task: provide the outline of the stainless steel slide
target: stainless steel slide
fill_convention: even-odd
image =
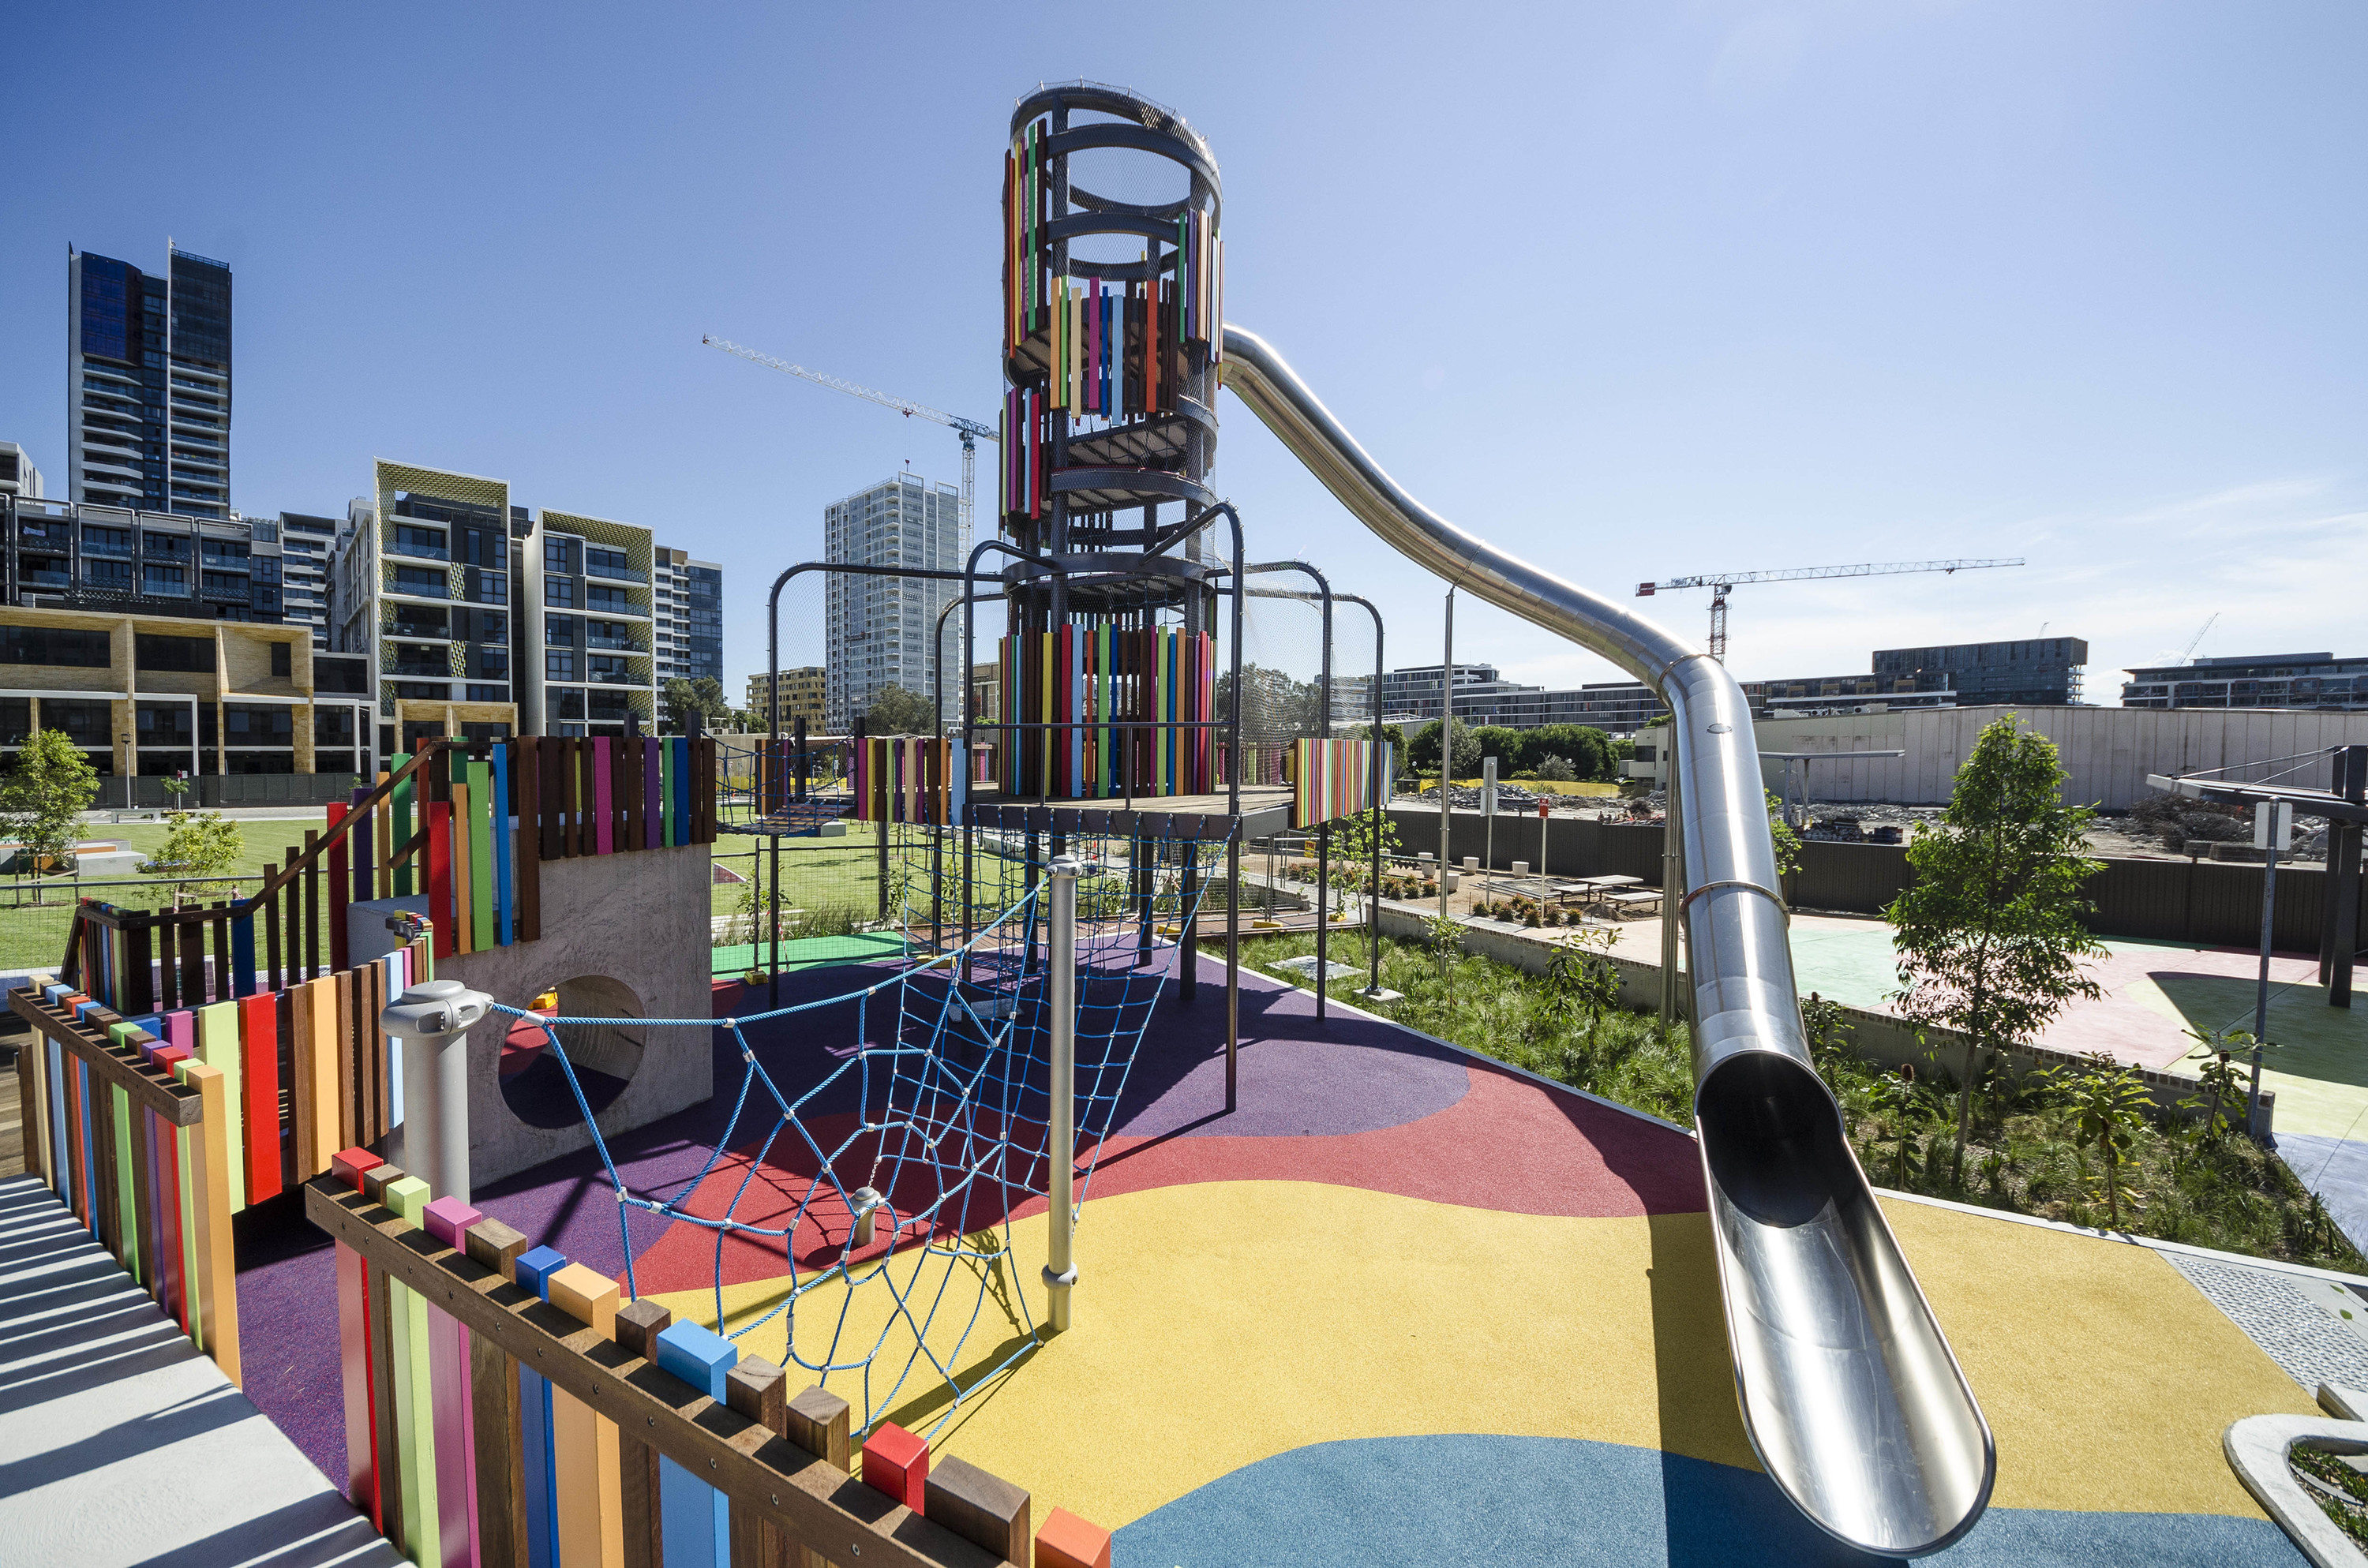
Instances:
[[[1656,687],[1672,708],[1685,894],[1680,909],[1691,958],[1697,1123],[1741,1412],[1754,1447],[1771,1476],[1807,1517],[1839,1540],[1869,1551],[1905,1557],[1941,1550],[1971,1528],[1989,1500],[1997,1463],[1991,1433],[1847,1142],[1838,1106],[1812,1067],[1804,1038],[1749,710],[1739,686],[1723,666],[1648,619],[1490,546],[1423,507],[1370,458],[1264,339],[1230,324],[1224,327],[1223,381],[1356,516],[1388,544],[1443,579],[1602,655]]]

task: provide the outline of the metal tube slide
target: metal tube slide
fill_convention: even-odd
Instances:
[[[1975,1398],[1850,1149],[1838,1106],[1812,1067],[1803,1033],[1748,703],[1724,666],[1642,616],[1490,546],[1425,508],[1378,467],[1264,339],[1228,324],[1224,332],[1223,380],[1349,509],[1393,548],[1443,579],[1600,654],[1656,687],[1672,709],[1685,893],[1678,906],[1691,956],[1697,1126],[1742,1417],[1756,1451],[1783,1492],[1812,1521],[1842,1541],[1871,1552],[1907,1557],[1941,1550],[1970,1529],[1987,1506],[1996,1473],[1995,1442]]]

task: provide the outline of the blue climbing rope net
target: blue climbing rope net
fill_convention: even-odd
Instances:
[[[722,1031],[742,1065],[728,1122],[694,1175],[667,1190],[632,1191],[622,1179],[562,1037],[574,1026],[612,1029],[620,1018],[551,1017],[497,1006],[495,1012],[539,1026],[589,1132],[617,1201],[628,1292],[637,1297],[635,1216],[700,1227],[712,1234],[712,1328],[741,1339],[778,1324],[786,1359],[824,1381],[860,1381],[862,1431],[889,1416],[932,1434],[975,1392],[1021,1361],[1036,1346],[1038,1271],[1014,1262],[1014,1212],[1049,1191],[1049,1031],[1044,840],[978,832],[964,876],[957,833],[899,826],[892,852],[890,899],[906,949],[894,971],[855,991],[727,1019],[632,1019],[634,1028]],[[1076,901],[1076,1203],[1082,1206],[1156,1004],[1224,844],[1184,838],[1069,838],[1064,849],[1083,863]],[[769,1275],[755,1291],[726,1287],[727,1247],[761,1248]],[[974,936],[948,944],[962,924],[949,890],[968,885]],[[703,1190],[711,1176],[739,1166],[727,1202]],[[853,1008],[851,1038],[832,1043],[831,1011]]]

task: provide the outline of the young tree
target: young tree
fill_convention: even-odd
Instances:
[[[218,812],[176,811],[169,812],[166,839],[154,858],[138,867],[141,874],[173,878],[173,907],[179,908],[183,898],[202,896],[198,879],[225,875],[233,869],[245,848],[236,824]]]
[[[1798,869],[1801,862],[1801,841],[1796,832],[1785,819],[1782,802],[1773,792],[1765,792],[1770,825],[1777,870],[1781,876]]]
[[[2102,1053],[2091,1053],[2077,1072],[2067,1068],[2050,1069],[2046,1076],[2055,1081],[2072,1120],[2077,1147],[2098,1147],[2102,1162],[2102,1186],[2107,1202],[2110,1225],[2120,1229],[2121,1165],[2134,1151],[2140,1131],[2146,1123],[2150,1099],[2146,1085],[2127,1066]]]
[[[1454,722],[1449,760],[1452,767],[1449,778],[1468,778],[1477,775],[1483,753],[1471,725],[1458,718]],[[1440,722],[1434,720],[1416,732],[1406,745],[1407,759],[1417,773],[1428,773],[1440,767]]]
[[[663,692],[667,727],[675,734],[686,733],[687,714],[695,711],[700,714],[703,729],[710,733],[735,728],[736,714],[731,707],[720,681],[709,676],[693,680],[672,676],[665,684]]]
[[[1886,912],[1895,932],[1901,1014],[1912,1022],[1957,1029],[1969,1039],[1959,1095],[1954,1179],[1961,1180],[1974,1089],[1986,1053],[2030,1040],[2069,1003],[2102,994],[2079,960],[2106,951],[2079,919],[2091,907],[2081,888],[2101,865],[2082,853],[2090,810],[2062,803],[2063,774],[2054,744],[2039,733],[2021,732],[2011,713],[1983,729],[1958,776],[1940,827],[1918,834],[1907,851],[1915,881]]]
[[[868,732],[874,735],[916,734],[936,736],[941,729],[936,706],[928,696],[892,684],[877,690],[865,715]]]
[[[5,779],[0,779],[0,829],[18,841],[37,869],[48,863],[72,867],[80,829],[80,817],[97,792],[96,770],[83,751],[63,731],[39,730],[28,737]],[[36,902],[42,896],[38,876],[35,884]]]

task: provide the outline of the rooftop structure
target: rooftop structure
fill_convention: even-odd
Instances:
[[[2368,710],[2368,655],[2339,659],[2328,651],[2297,653],[2224,656],[2195,660],[2192,664],[2128,669],[2123,694],[2123,707],[2232,709],[2301,709],[2351,711]]]
[[[0,441],[0,496],[22,495],[40,499],[44,492],[41,473],[18,444],[11,441]]]

